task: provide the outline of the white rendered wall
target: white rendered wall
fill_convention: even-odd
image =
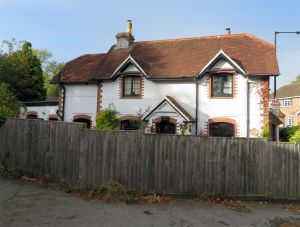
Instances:
[[[86,85],[83,84],[79,85],[65,85],[66,89],[65,96],[65,100],[64,113],[65,121],[73,121],[73,117],[76,115],[87,115],[91,117],[92,119],[92,123],[93,127],[95,124],[95,120],[97,109],[97,86],[96,84],[92,84]]]
[[[122,78],[117,78],[115,81],[103,82],[103,89],[102,108],[108,108],[112,104],[118,112],[119,116],[132,115],[137,115],[140,108],[143,112],[148,109],[151,110],[157,106],[167,95],[175,98],[177,102],[181,105],[193,116],[195,115],[195,97],[196,87],[194,82],[155,82],[144,78],[144,96],[142,99],[126,98],[120,98],[119,93],[119,80]]]

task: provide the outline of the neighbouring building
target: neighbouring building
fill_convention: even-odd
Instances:
[[[296,83],[294,83],[283,86],[277,90],[276,95],[277,98],[280,104],[280,110],[285,116],[283,123],[284,128],[285,127],[290,126],[300,126],[300,82]]]
[[[23,107],[21,108],[21,112],[22,116],[21,117],[29,119],[34,119],[53,120],[59,120],[57,113],[58,107],[58,101],[34,101],[30,102],[23,102]]]
[[[214,136],[245,137],[256,137],[261,136],[262,126],[270,120],[269,104],[269,81],[271,76],[278,76],[279,72],[274,45],[250,34],[231,34],[202,37],[146,41],[134,41],[131,22],[129,20],[127,32],[117,33],[116,38],[116,44],[111,47],[107,53],[83,55],[67,63],[58,75],[52,80],[61,87],[58,109],[59,115],[65,121],[86,122],[91,127],[95,126],[95,118],[98,112],[106,108],[113,108],[117,111],[120,122],[120,129],[131,129],[132,120],[138,119],[142,112],[142,119],[147,123],[146,131],[150,133],[195,134]]]

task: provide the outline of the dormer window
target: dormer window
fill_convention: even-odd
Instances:
[[[140,97],[141,93],[141,77],[139,76],[125,76],[123,79],[123,96],[126,97]]]
[[[231,74],[225,74],[221,73],[223,74],[213,74],[211,77],[211,96],[214,97],[232,97],[233,95],[233,75]]]

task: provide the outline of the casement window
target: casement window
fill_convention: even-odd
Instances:
[[[293,117],[287,117],[286,120],[286,126],[293,126]]]
[[[283,107],[288,107],[292,106],[292,99],[288,98],[289,99],[283,99],[282,104]]]
[[[137,76],[127,76],[123,78],[123,96],[126,97],[136,97],[141,95],[141,77]]]
[[[211,96],[214,97],[232,97],[233,95],[233,75],[231,74],[215,74],[211,76]]]
[[[219,122],[215,123],[210,123],[209,126],[209,135],[215,137],[234,137],[235,135],[235,125],[230,123],[224,122]]]

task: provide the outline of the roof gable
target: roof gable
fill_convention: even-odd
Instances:
[[[144,120],[148,120],[155,112],[160,111],[171,112],[172,110],[176,112],[184,119],[189,122],[195,121],[194,120],[194,119],[179,103],[173,98],[169,96],[166,96],[166,98],[154,108],[142,119]]]
[[[131,69],[137,69],[140,72],[145,76],[147,77],[147,75],[140,65],[135,61],[133,57],[129,55],[117,68],[113,73],[112,72],[111,78],[115,78],[122,73],[126,71],[126,68],[128,73],[129,72],[128,69],[131,70],[128,67],[132,66],[131,67]],[[137,72],[136,70],[134,71]]]
[[[215,67],[218,62],[220,62],[220,60],[223,60],[228,63],[231,67],[231,69],[233,69],[238,72],[244,75],[247,73],[232,59],[221,49],[204,67],[200,72],[198,76],[198,77],[202,77],[200,76],[204,75],[212,69],[217,70],[217,68]]]

